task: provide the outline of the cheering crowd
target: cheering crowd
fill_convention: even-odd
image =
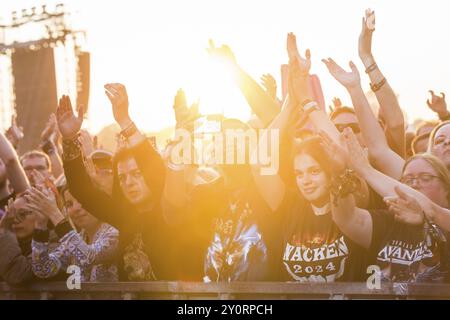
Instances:
[[[257,149],[263,148],[270,132],[277,132],[279,147],[279,169],[267,175],[263,163],[250,161],[254,148],[246,145],[242,161],[236,161],[240,150],[227,147],[234,161],[199,163],[179,162],[181,140],[178,134],[164,146],[159,146],[139,130],[130,117],[127,92],[124,85],[115,82],[104,86],[115,120],[121,129],[115,154],[97,147],[93,136],[83,128],[84,110],[73,106],[68,96],[61,97],[55,114],[51,116],[43,132],[41,148],[19,156],[16,151],[23,134],[15,122],[0,138],[0,280],[12,285],[24,285],[40,281],[66,281],[71,265],[79,268],[82,282],[147,281],[163,280],[180,281],[298,281],[303,282],[366,281],[368,266],[373,266],[383,281],[444,283],[449,281],[447,236],[450,229],[450,116],[443,93],[439,95],[430,90],[431,98],[425,102],[436,114],[436,122],[424,121],[413,128],[407,123],[394,92],[372,53],[372,38],[375,30],[374,11],[367,10],[363,20],[358,46],[360,58],[370,79],[370,87],[380,107],[375,114],[362,88],[360,72],[352,61],[345,69],[330,58],[322,60],[332,77],[349,92],[353,106],[343,106],[339,99],[333,99],[334,106],[326,110],[318,76],[310,74],[311,53],[299,54],[295,34],[287,34],[287,52],[290,63],[283,67],[287,81],[287,95],[280,100],[277,96],[277,85],[273,77],[264,74],[261,85],[244,71],[227,45],[216,46],[210,41],[209,54],[227,61],[233,70],[234,78],[253,112],[248,121],[199,114],[198,104],[188,108],[183,90],[179,90],[174,98],[175,131],[198,137],[206,137],[213,131],[199,130],[199,121],[218,124],[215,133],[236,132],[260,132]],[[210,150],[210,160],[217,150]],[[180,158],[187,158],[185,149]]]

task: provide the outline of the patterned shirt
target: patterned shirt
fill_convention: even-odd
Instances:
[[[79,267],[81,271],[81,282],[111,282],[118,281],[118,269],[116,263],[119,235],[118,231],[114,228],[106,223],[102,223],[94,236],[91,244],[86,243],[86,237],[84,232],[78,233],[73,230],[68,233],[60,239],[60,243],[58,247],[52,250],[49,248],[48,243],[32,240],[32,268],[35,275],[40,278],[48,278],[54,276],[63,270],[64,273],[68,266],[75,265]]]

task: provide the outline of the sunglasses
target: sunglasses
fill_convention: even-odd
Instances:
[[[351,128],[354,134],[357,134],[361,132],[359,125],[356,123],[350,123],[346,124],[335,124],[336,127],[339,132],[343,132],[345,128]]]

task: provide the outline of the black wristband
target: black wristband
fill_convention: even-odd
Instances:
[[[67,220],[63,220],[55,226],[55,231],[59,239],[63,238],[66,234],[73,230],[71,225],[70,224]]]
[[[120,135],[126,139],[130,138],[131,136],[135,134],[138,130],[134,122],[131,122],[131,123],[127,128],[123,129],[120,133]]]
[[[48,230],[34,229],[32,237],[34,241],[38,242],[45,243],[49,241],[49,232]]]
[[[78,158],[81,154],[81,147],[82,149],[81,143],[79,139],[79,135],[77,134],[74,138],[67,140],[64,139],[62,143],[63,147],[63,159],[69,161]]]

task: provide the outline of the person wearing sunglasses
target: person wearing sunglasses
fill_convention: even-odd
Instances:
[[[331,120],[339,132],[343,132],[344,128],[351,128],[358,140],[361,146],[366,146],[363,138],[361,132],[357,117],[354,110],[349,107],[344,106],[334,109],[330,116]]]

